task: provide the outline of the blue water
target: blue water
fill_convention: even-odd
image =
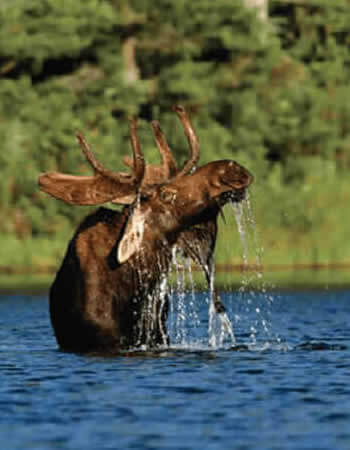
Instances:
[[[193,303],[193,310],[186,314],[191,318],[179,323],[176,317],[171,318],[174,347],[161,353],[110,358],[82,356],[58,352],[49,322],[47,297],[29,296],[0,296],[0,447],[6,449],[171,449],[328,449],[350,449],[350,291],[323,292],[222,294],[235,332],[238,347],[233,347],[228,339],[217,349],[208,348],[208,307],[204,294],[185,295],[185,302]]]

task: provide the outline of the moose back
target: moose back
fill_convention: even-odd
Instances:
[[[246,190],[254,178],[247,170],[234,161],[226,160],[214,161],[198,168],[199,142],[191,122],[184,108],[176,105],[174,109],[183,125],[190,149],[189,160],[179,169],[157,121],[152,122],[154,137],[163,161],[159,166],[146,164],[141,149],[137,133],[137,122],[134,117],[130,122],[130,129],[133,158],[125,157],[124,162],[130,169],[129,173],[111,171],[102,166],[96,158],[82,134],[78,133],[77,137],[84,155],[94,172],[92,176],[76,176],[53,172],[42,173],[39,178],[39,185],[42,190],[56,198],[73,205],[100,205],[107,202],[123,205],[123,210],[117,211],[101,207],[83,220],[70,242],[62,264],[50,289],[50,317],[58,344],[62,350],[78,352],[116,352],[142,346],[152,348],[170,344],[167,332],[168,298],[160,291],[160,285],[169,268],[174,246],[179,247],[202,267],[209,282],[217,233],[217,218],[223,206],[229,202],[239,202],[244,199]],[[216,295],[215,306],[219,313],[225,309]]]

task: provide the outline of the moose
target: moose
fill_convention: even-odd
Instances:
[[[62,264],[50,289],[50,317],[58,345],[61,350],[80,353],[103,352],[114,353],[142,347],[152,349],[168,345],[169,339],[167,331],[168,296],[161,293],[160,285],[171,264],[173,248],[179,248],[201,266],[209,284],[217,233],[217,217],[227,202],[241,202],[245,197],[247,188],[254,178],[244,167],[232,160],[217,160],[197,168],[200,154],[199,141],[191,121],[184,107],[177,105],[173,107],[182,124],[190,149],[189,159],[179,169],[157,120],[151,122],[154,137],[161,156],[161,165],[146,164],[141,148],[137,132],[137,118],[130,118],[130,132],[133,157],[124,157],[124,164],[129,168],[130,172],[114,172],[104,167],[95,157],[82,133],[76,133],[82,151],[93,172],[92,176],[77,176],[54,172],[42,173],[39,178],[39,186],[41,190],[60,200],[73,205],[101,205],[108,202],[123,206],[119,211],[101,206],[82,221],[69,244]],[[214,305],[218,313],[226,311],[219,296],[214,294]]]

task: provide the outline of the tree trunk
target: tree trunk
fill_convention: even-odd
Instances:
[[[137,43],[137,39],[133,37],[130,37],[123,43],[122,48],[124,62],[125,68],[125,80],[127,84],[132,84],[140,79],[140,72],[136,61],[135,48]]]
[[[258,15],[263,21],[267,20],[268,14],[268,0],[244,0],[247,6],[252,8],[256,8],[258,11]]]

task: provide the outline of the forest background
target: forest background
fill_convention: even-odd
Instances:
[[[158,118],[180,164],[185,159],[188,151],[182,128],[171,110],[171,105],[182,102],[189,111],[201,142],[201,162],[226,158],[236,159],[256,176],[249,196],[257,225],[259,245],[249,257],[252,264],[256,263],[256,255],[262,253],[262,263],[267,267],[281,266],[346,267],[350,261],[348,172],[350,160],[350,0],[273,0],[268,3],[268,13],[266,17],[255,8],[248,8],[248,0],[156,0],[0,0],[0,165],[0,272],[51,272],[57,268],[76,225],[88,211],[88,207],[72,207],[41,193],[37,185],[38,174],[54,170],[74,174],[88,174],[89,170],[76,141],[76,130],[82,130],[101,161],[109,168],[122,169],[121,157],[130,152],[128,118],[132,113],[139,116],[142,147],[148,161],[155,162],[159,159],[148,121]],[[217,263],[222,264],[242,264],[242,252],[234,220],[229,218],[227,226],[222,225],[217,250]]]

